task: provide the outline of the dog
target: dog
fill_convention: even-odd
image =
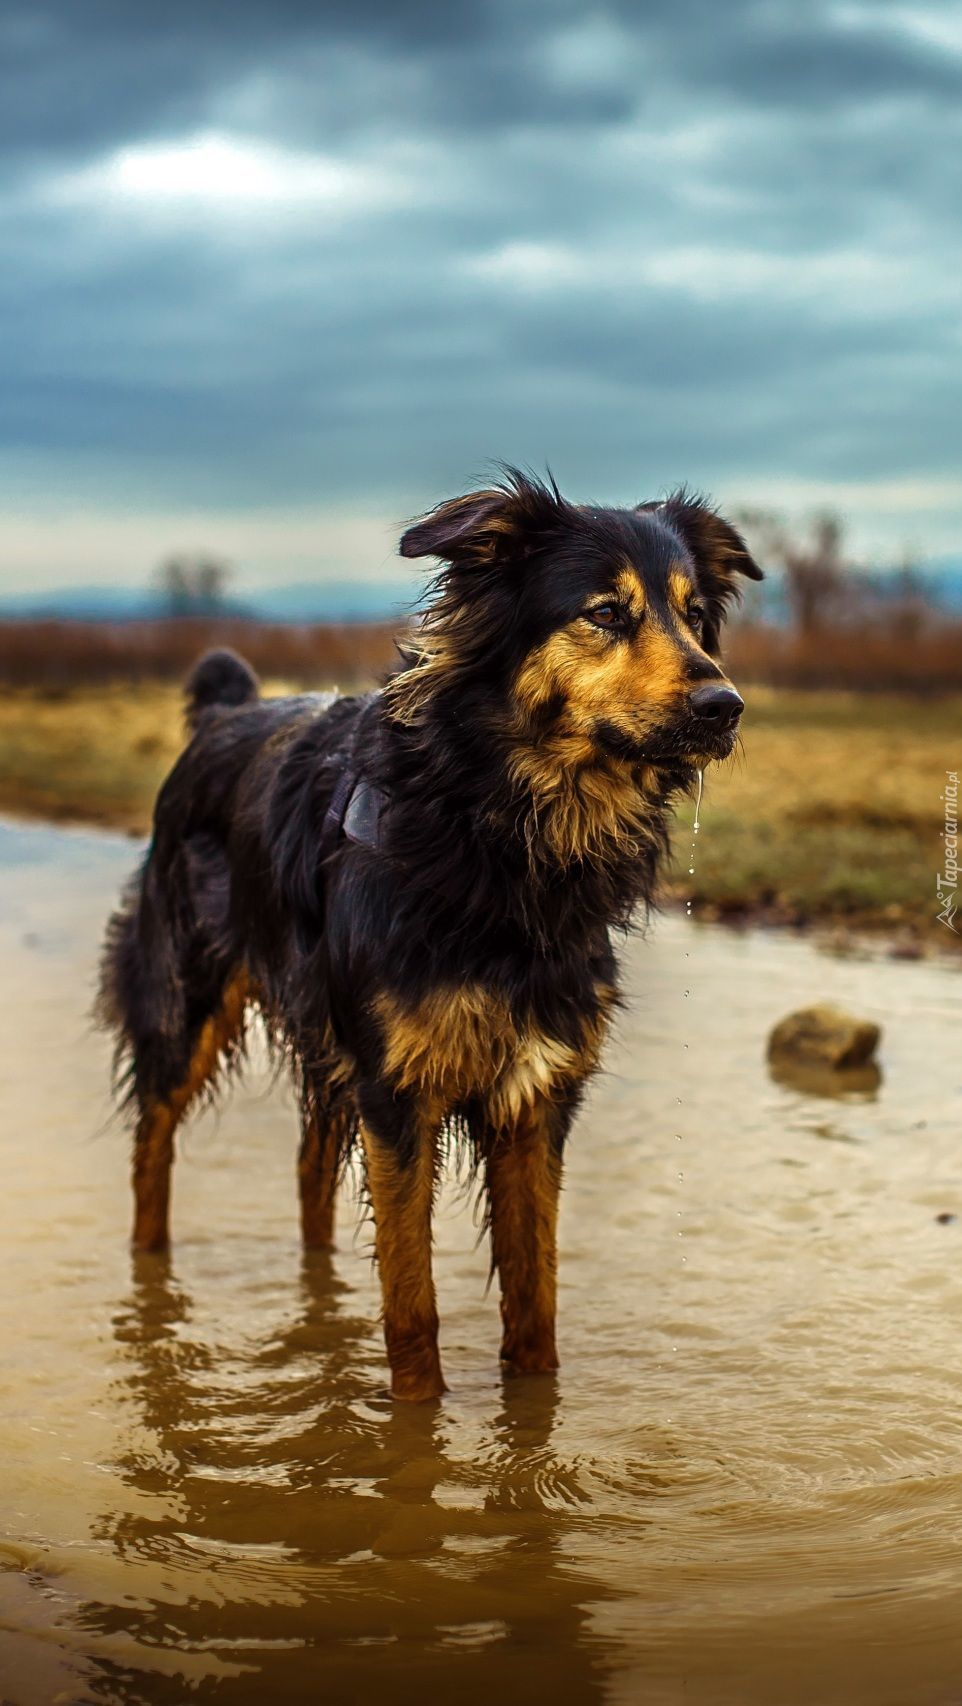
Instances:
[[[117,1041],[117,1072],[133,1115],[134,1248],[165,1248],[175,1130],[192,1105],[242,1060],[246,1017],[259,1009],[274,1047],[293,1065],[302,1117],[299,1175],[302,1234],[308,1248],[331,1245],[335,1185],[349,1151],[359,1145],[371,1207],[393,1397],[426,1402],[444,1393],[431,1262],[432,1210],[446,1138],[460,1139],[480,1177],[501,1299],[503,1364],[521,1374],[556,1369],[556,1228],[565,1141],[620,997],[612,937],[653,901],[674,799],[691,791],[697,771],[733,752],[743,703],[719,662],[720,629],[741,577],[762,578],[740,534],[704,501],[685,492],[627,510],[573,505],[550,483],[507,469],[499,484],[446,501],[403,533],[401,555],[441,561],[426,608],[398,668],[379,690],[354,697],[313,694],[265,701],[247,664],[226,650],[202,658],[187,686],[188,745],[159,791],[147,858],[107,929],[98,1011]]]

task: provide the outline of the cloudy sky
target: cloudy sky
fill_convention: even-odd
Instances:
[[[397,576],[392,550],[399,520],[481,477],[496,457],[552,469],[573,497],[631,502],[688,479],[726,505],[773,504],[796,514],[829,502],[843,509],[861,550],[896,557],[906,542],[932,555],[957,554],[960,537],[962,6],[866,0],[620,0],[596,7],[559,0],[312,0],[146,0],[6,0],[0,20],[0,315],[0,585],[5,590],[142,580],[167,550],[207,545],[235,558],[243,586],[326,575]]]

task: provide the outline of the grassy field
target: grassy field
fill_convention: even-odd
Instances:
[[[947,948],[962,942],[936,921],[935,880],[942,856],[943,792],[947,771],[962,762],[962,699],[921,699],[752,687],[748,690],[742,752],[730,765],[708,772],[693,877],[687,874],[692,808],[682,810],[675,838],[674,893],[693,900],[702,917],[752,915],[790,924],[829,920],[928,939]]]
[[[748,695],[742,754],[730,765],[708,772],[693,876],[688,876],[691,808],[680,811],[669,893],[678,900],[693,899],[698,917],[762,917],[773,922],[867,927],[951,947],[960,941],[935,920],[935,878],[941,854],[941,795],[947,770],[959,766],[962,700],[903,698],[753,687]],[[164,683],[7,692],[0,707],[0,809],[61,821],[83,821],[146,832],[155,789],[182,745],[179,689]]]

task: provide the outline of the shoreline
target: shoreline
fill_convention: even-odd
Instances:
[[[696,870],[688,874],[693,836],[693,801],[681,798],[674,814],[674,859],[662,872],[662,905],[691,905],[699,921],[819,933],[846,951],[857,936],[871,938],[905,958],[962,950],[962,938],[937,920],[936,873],[941,869],[945,776],[959,767],[955,731],[962,718],[962,698],[927,702],[907,698],[757,689],[752,695],[739,754],[706,772]],[[0,808],[19,818],[61,825],[80,824],[134,836],[148,833],[156,792],[183,747],[182,695],[177,683],[117,682],[108,685],[70,688],[53,695],[37,688],[11,690],[0,703]],[[265,683],[268,694],[295,684]]]
[[[718,925],[736,935],[749,931],[782,934],[808,941],[829,956],[844,958],[884,958],[907,961],[931,960],[962,971],[962,957],[952,939],[943,944],[935,934],[925,935],[898,921],[857,913],[794,913],[764,903],[720,904],[710,900],[693,901],[680,883],[669,879],[652,909],[654,917],[661,913],[684,917],[697,926]],[[150,825],[136,813],[92,814],[61,800],[51,811],[15,799],[0,785],[0,825],[74,832],[135,843],[148,841]]]

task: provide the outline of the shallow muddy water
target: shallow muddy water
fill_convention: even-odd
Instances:
[[[453,1183],[439,1213],[437,1269],[448,1396],[438,1408],[393,1408],[387,1398],[368,1228],[344,1193],[335,1258],[303,1260],[296,1237],[295,1118],[287,1091],[258,1069],[222,1109],[190,1126],[175,1176],[175,1245],[169,1261],[129,1256],[126,1136],[108,1117],[106,1046],[85,1020],[102,917],[137,849],[121,839],[9,826],[0,829],[2,1296],[0,1522],[0,1701],[224,1703],[523,1700],[913,1706],[962,1701],[962,977],[936,965],[827,959],[805,942],[663,921],[625,952],[630,1005],[571,1143],[563,1213],[558,1380],[504,1379],[499,1371],[497,1308],[468,1200]],[[763,1056],[768,1026],[795,1004],[832,997],[883,1023],[882,1083],[834,1100],[770,1079]]]

